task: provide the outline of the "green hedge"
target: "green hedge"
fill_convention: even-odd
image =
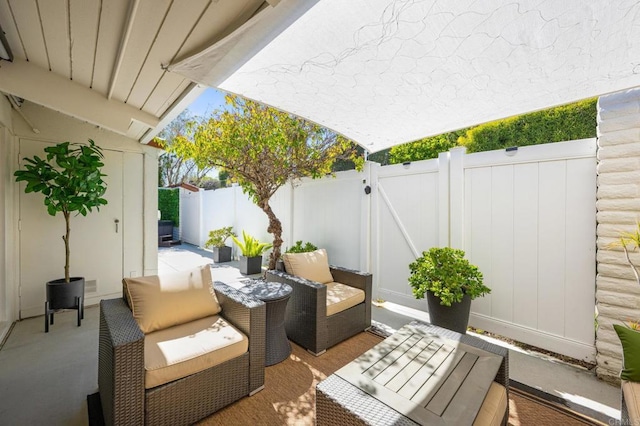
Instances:
[[[392,147],[389,153],[389,163],[393,164],[437,158],[439,153],[449,151],[449,149],[457,146],[458,132],[457,131],[423,139],[419,141]]]
[[[179,188],[158,188],[158,209],[161,213],[161,220],[172,220],[175,226],[179,226]]]
[[[454,146],[461,145],[466,146],[468,153],[501,149],[513,146],[524,146],[596,137],[596,112],[597,97],[567,105],[496,121],[470,128],[424,139],[412,143],[401,145],[391,148],[389,158],[391,164],[437,158],[438,153],[447,151]]]
[[[521,146],[541,144],[596,137],[596,109],[597,99],[593,98],[568,105],[488,123],[470,129],[458,140],[459,144],[467,147],[467,152],[476,152],[502,149],[513,146]]]

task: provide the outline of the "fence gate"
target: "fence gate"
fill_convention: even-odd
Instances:
[[[372,263],[377,285],[377,297],[426,311],[426,302],[414,300],[408,282],[408,264],[430,247],[447,245],[464,249],[471,261],[479,266],[492,293],[473,302],[471,324],[517,340],[580,359],[595,361],[595,335],[594,324],[596,257],[596,141],[592,139],[526,147],[508,152],[503,150],[465,155],[464,149],[454,149],[434,160],[377,168],[377,191],[374,207]]]

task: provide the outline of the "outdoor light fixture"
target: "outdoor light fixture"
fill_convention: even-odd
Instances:
[[[517,154],[518,148],[517,146],[513,146],[505,149],[505,154],[509,156],[513,156],[513,155]]]
[[[13,60],[13,55],[10,48],[5,36],[4,32],[0,26],[0,59],[12,62]]]

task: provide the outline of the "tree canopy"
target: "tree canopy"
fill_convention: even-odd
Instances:
[[[224,99],[229,107],[214,112],[210,118],[196,125],[192,142],[185,138],[177,138],[168,151],[184,159],[191,159],[200,168],[214,167],[228,174],[252,199],[254,203],[264,211],[269,220],[268,232],[274,236],[273,248],[268,267],[273,270],[280,255],[282,226],[269,204],[269,200],[282,185],[303,177],[319,178],[332,173],[332,164],[339,159],[348,159],[355,162],[358,169],[362,169],[363,159],[358,157],[353,144],[347,139],[313,123],[303,120],[292,115],[252,101],[229,95]]]
[[[209,167],[198,167],[193,160],[179,156],[169,148],[175,143],[183,143],[192,139],[194,128],[196,122],[187,109],[178,115],[158,136],[161,141],[160,145],[166,150],[159,155],[159,186],[164,186],[168,187],[185,182],[191,183],[197,186],[201,186],[204,182],[207,174],[213,168]]]

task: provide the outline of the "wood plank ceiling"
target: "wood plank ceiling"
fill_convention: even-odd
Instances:
[[[25,99],[145,142],[182,109],[191,91],[199,91],[191,82],[176,74],[167,72],[164,67],[172,61],[195,53],[223,38],[249,19],[267,3],[262,0],[0,0],[0,23],[14,57],[13,63],[0,62],[0,91]]]

